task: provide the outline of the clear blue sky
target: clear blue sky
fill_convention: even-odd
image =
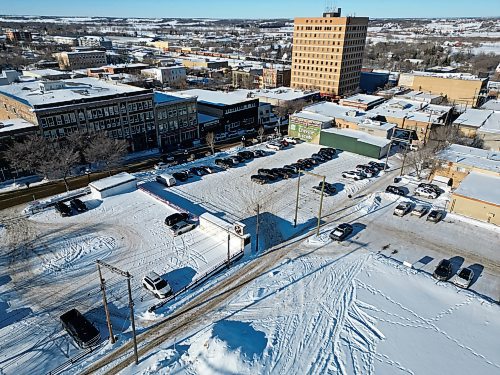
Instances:
[[[318,16],[323,12],[325,5],[325,0],[74,0],[15,0],[11,1],[1,0],[2,6],[0,10],[0,14],[35,15],[131,17],[199,18],[289,18],[304,16]],[[485,17],[500,16],[500,0],[343,0],[337,0],[336,5],[343,8],[343,15],[367,16],[372,18],[391,17],[411,18],[420,17]]]

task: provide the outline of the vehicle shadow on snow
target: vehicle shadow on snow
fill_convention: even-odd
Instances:
[[[2,286],[7,284],[13,279],[8,275],[3,275],[1,276],[0,277],[0,286]]]
[[[484,266],[480,264],[475,263],[468,267],[469,268],[474,272],[474,276],[470,284],[470,286],[474,285],[477,281],[481,275],[484,269]]]
[[[463,257],[459,256],[454,256],[449,259],[450,262],[452,267],[452,273],[453,275],[457,273],[459,271],[463,264],[465,260]]]
[[[0,329],[2,329],[22,320],[33,312],[31,308],[23,308],[12,310],[8,312],[6,311],[10,309],[10,305],[6,302],[0,300],[0,318],[1,316],[0,325]]]
[[[251,360],[255,357],[260,358],[263,354],[268,342],[265,332],[255,330],[250,324],[251,323],[223,319],[218,321],[213,325],[212,332],[213,337],[218,339],[224,342],[230,351],[240,351],[240,354]]]
[[[195,276],[196,272],[193,268],[189,267],[184,267],[179,269],[175,269],[163,275],[162,274],[162,278],[166,279],[171,287],[174,293],[176,293],[191,283]]]
[[[123,306],[121,307],[116,306],[113,302],[109,302],[111,297],[113,298],[109,290],[107,290],[108,302],[108,308],[110,316],[110,319],[113,331],[113,335],[124,334],[129,329],[130,325],[128,301],[128,295],[123,300]],[[104,307],[101,305],[85,312],[81,310],[80,311],[88,320],[92,322],[99,331],[101,335],[101,339],[104,341],[109,339],[109,334]],[[123,282],[126,286],[126,282],[124,279]],[[130,332],[126,333],[130,335]]]

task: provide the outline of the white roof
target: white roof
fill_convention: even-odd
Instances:
[[[255,100],[255,98],[248,98],[237,90],[234,92],[214,91],[199,89],[188,90],[169,93],[172,95],[184,97],[190,97],[197,96],[199,102],[203,102],[216,104],[221,105],[232,105],[244,102]]]
[[[491,110],[500,111],[500,100],[489,100],[481,106],[481,109]]]
[[[468,166],[500,173],[500,151],[492,151],[474,148],[460,145],[452,144],[439,154],[439,159]]]
[[[40,89],[40,81],[17,83],[5,86],[0,86],[0,94],[4,94],[14,99],[25,103],[31,106],[66,102],[74,100],[107,96],[123,93],[139,92],[148,92],[148,90],[132,86],[106,82],[98,79],[86,77],[86,78],[71,79],[59,81],[64,83],[64,87],[59,89],[47,90],[43,92]],[[55,84],[57,81],[50,81],[49,84]]]
[[[284,87],[280,87],[275,89],[268,89],[246,90],[237,90],[240,91],[244,91],[252,93],[255,97],[259,97],[275,99],[288,101],[297,100],[303,98],[308,97],[312,95],[319,94],[319,91],[305,91]]]
[[[434,99],[442,97],[441,95],[440,95],[418,91],[411,91],[407,93],[405,93],[400,95],[400,97],[409,99],[413,100],[429,102]]]
[[[332,118],[341,118],[346,119],[353,122],[362,122],[366,118],[367,112],[357,109],[350,107],[340,105],[330,102],[322,102],[315,104],[311,105],[304,108],[303,112],[315,113]]]
[[[105,190],[119,185],[134,181],[137,179],[132,175],[126,172],[122,172],[113,176],[98,180],[91,183],[88,185],[99,191]]]
[[[354,102],[367,105],[379,102],[384,101],[384,98],[381,97],[376,95],[357,94],[343,99],[341,99],[341,103],[346,102]]]
[[[490,116],[492,115],[493,111],[489,110],[479,109],[467,109],[464,113],[459,116],[454,122],[454,124],[467,126],[474,127],[481,127]]]
[[[484,80],[487,78],[480,78],[477,76],[473,75],[469,73],[437,73],[429,72],[415,71],[411,73],[411,75],[420,76],[425,76],[441,78],[450,79],[471,80]]]
[[[302,111],[291,115],[291,117],[296,117],[304,119],[309,120],[324,122],[331,122],[333,118],[319,114],[310,112]]]
[[[500,112],[495,112],[491,114],[491,115],[484,123],[479,130],[480,132],[495,133],[500,133]]]
[[[352,138],[356,138],[358,141],[380,147],[384,147],[390,143],[391,141],[388,139],[381,137],[374,136],[364,132],[356,130],[349,129],[331,128],[323,129],[322,132],[334,133]]]
[[[15,119],[0,120],[0,133],[5,132],[15,131],[23,129],[34,130],[39,126],[23,119],[17,118]],[[29,129],[32,128],[34,129]]]
[[[472,172],[467,176],[466,176],[460,185],[455,191],[454,194],[455,194],[493,204],[500,206],[500,177],[476,172]]]

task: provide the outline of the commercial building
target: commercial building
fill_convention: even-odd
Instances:
[[[157,134],[154,117],[153,95],[152,91],[131,86],[118,84],[114,84],[91,78],[81,78],[61,81],[38,81],[18,83],[0,87],[0,120],[7,119],[21,118],[38,126],[39,134],[48,137],[62,137],[75,131],[88,132],[105,131],[114,138],[128,139],[130,146],[130,150],[135,151],[155,147],[157,143]]]
[[[442,73],[420,72],[414,72],[412,73],[401,73],[398,84],[400,86],[411,88],[412,90],[429,92],[433,94],[437,94],[443,96],[451,103],[462,104],[466,104],[470,106],[477,106],[481,104],[481,94],[485,93],[487,88],[488,78],[480,78],[471,74],[459,73]]]
[[[219,134],[253,129],[258,125],[258,114],[259,100],[254,98],[243,97],[232,92],[213,91],[198,89],[195,89],[171,93],[172,95],[184,97],[197,97],[197,108],[200,113],[212,116],[218,119],[218,123],[212,127],[204,127],[200,135],[202,137],[208,132],[212,131]]]
[[[479,128],[481,128],[495,112],[491,110],[475,109],[469,108],[456,119],[453,123],[453,125],[459,128],[461,132],[467,136],[472,137],[476,135]]]
[[[291,83],[291,69],[292,68],[278,65],[275,65],[270,67],[264,67],[262,73],[262,79],[260,88],[265,89],[269,89],[281,87],[289,87]]]
[[[373,94],[379,89],[384,87],[388,84],[389,80],[390,72],[377,72],[362,70],[360,76],[360,82],[359,87],[362,92],[369,94]]]
[[[101,36],[84,36],[78,38],[78,45],[82,47],[86,47],[97,48],[101,47],[106,49],[107,50],[111,50],[112,48],[112,41],[108,39]]]
[[[242,68],[232,69],[231,75],[232,77],[232,86],[238,88],[251,89],[255,89],[261,86],[263,71],[262,69]]]
[[[57,44],[72,46],[74,46],[73,47],[78,45],[78,40],[76,37],[58,36],[48,36],[44,39],[52,41]]]
[[[169,43],[168,41],[158,40],[154,40],[156,41],[148,42],[147,45],[161,50],[164,52],[168,52],[169,50]]]
[[[100,78],[108,74],[112,75],[119,74],[139,74],[143,70],[149,68],[149,65],[141,63],[134,63],[132,64],[122,64],[110,65],[102,66],[98,68],[91,68],[87,69],[87,76],[92,77]]]
[[[28,31],[16,30],[7,30],[6,33],[6,39],[11,42],[31,42],[32,40],[32,33]]]
[[[37,69],[35,70],[23,70],[22,72],[24,77],[29,77],[34,78],[38,80],[56,80],[67,79],[71,78],[71,73],[53,69]]]
[[[373,108],[383,103],[385,99],[379,96],[362,94],[356,94],[356,95],[341,99],[338,104],[348,107],[356,108],[365,111]]]
[[[159,147],[164,148],[170,145],[176,145],[195,140],[199,138],[199,130],[196,97],[183,97],[168,95],[161,92],[154,92],[154,98],[155,118],[158,142]]]
[[[495,176],[476,172],[472,172],[466,176],[457,189],[452,193],[451,200],[449,204],[449,211],[457,214],[500,226],[500,176]]]
[[[319,91],[305,91],[284,87],[280,87],[275,89],[240,90],[235,91],[235,93],[241,93],[241,95],[246,95],[247,97],[256,98],[262,103],[268,103],[274,106],[289,106],[295,103],[311,102],[319,98]]]
[[[100,51],[94,50],[96,51],[63,52],[55,54],[57,60],[59,64],[60,69],[65,70],[70,70],[83,69],[103,66],[107,64],[106,51]]]
[[[336,12],[324,13],[323,17],[311,18],[295,18],[294,26],[291,87],[306,90],[319,90],[322,95],[336,98],[353,92],[358,89],[368,23],[368,18],[362,17],[340,17],[340,9]]]
[[[194,58],[180,58],[184,67],[191,69],[221,69],[230,67],[227,60],[211,60],[207,58]]]
[[[11,83],[19,81],[21,74],[15,70],[4,70],[0,75],[0,86],[7,85],[11,84]]]
[[[151,78],[165,85],[179,85],[186,82],[186,68],[181,66],[172,66],[170,67],[150,68],[141,70],[141,73],[143,76]]]

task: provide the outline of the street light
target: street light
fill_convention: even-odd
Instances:
[[[87,174],[88,184],[90,184],[90,176],[91,172],[90,168],[86,168],[85,171],[86,176]]]

